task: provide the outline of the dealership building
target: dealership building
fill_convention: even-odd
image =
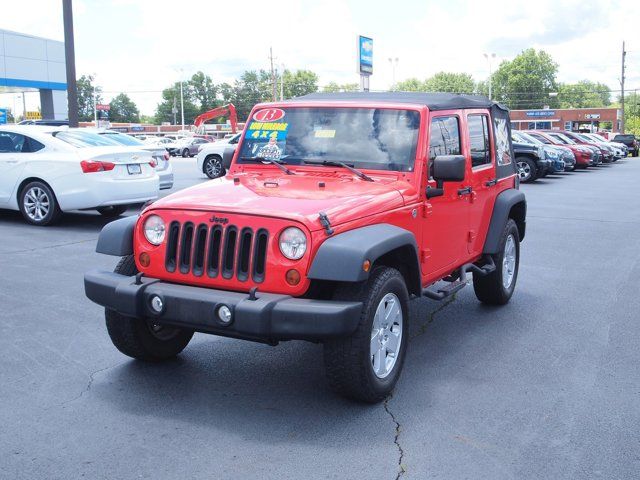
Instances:
[[[602,129],[610,130],[615,133],[620,129],[621,110],[617,108],[580,108],[576,109],[549,109],[527,110],[510,110],[512,129],[519,130],[549,129],[571,131],[596,131]]]
[[[5,30],[0,30],[0,93],[14,93],[39,92],[41,117],[45,119],[67,120],[68,116],[65,54],[63,42],[43,38]]]

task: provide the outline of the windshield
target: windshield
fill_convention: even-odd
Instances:
[[[102,135],[96,133],[70,129],[51,133],[56,138],[79,148],[97,146],[119,146],[122,145]]]
[[[522,139],[526,142],[538,145],[543,145],[546,143],[530,135],[525,133],[521,133],[520,135]]]
[[[122,145],[131,146],[136,146],[143,145],[143,142],[129,135],[118,133],[109,132],[105,132],[100,134],[106,138],[115,142]]]
[[[341,161],[358,168],[384,170],[413,171],[420,120],[419,111],[375,108],[270,108],[257,111],[246,127],[239,162],[248,161],[254,157],[263,157],[270,160],[276,160],[289,164],[301,164],[305,161]]]
[[[549,134],[552,136],[562,142],[562,143],[572,145],[576,143],[573,140],[566,136],[562,134],[558,133],[552,133],[554,134]]]

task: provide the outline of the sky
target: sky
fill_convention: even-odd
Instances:
[[[373,38],[374,73],[370,80],[371,90],[386,89],[395,81],[413,77],[424,79],[440,71],[467,72],[477,80],[488,78],[489,66],[483,53],[496,53],[493,68],[529,47],[546,50],[559,65],[558,80],[569,83],[584,79],[605,83],[613,90],[619,90],[622,40],[627,42],[627,89],[640,89],[640,36],[638,32],[640,4],[637,0],[593,1],[564,0],[508,1],[486,0],[398,0],[394,2],[373,0],[280,0],[273,2],[242,0],[227,2],[208,0],[73,0],[77,75],[93,74],[106,100],[125,91],[138,105],[143,114],[153,115],[163,88],[200,70],[212,77],[215,83],[233,82],[244,70],[269,69],[269,47],[273,48],[276,66],[292,69],[310,69],[319,75],[321,84],[359,82],[356,66],[356,37],[361,34]],[[62,0],[2,0],[0,28],[63,41]],[[0,106],[13,107],[14,95],[0,95]],[[27,108],[39,101],[36,93],[27,95]]]

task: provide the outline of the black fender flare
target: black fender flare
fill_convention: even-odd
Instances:
[[[363,271],[363,264],[367,259],[373,264],[384,255],[400,251],[402,255],[400,259],[404,265],[408,267],[404,273],[407,277],[407,287],[410,293],[415,293],[420,290],[420,269],[418,261],[417,244],[414,234],[408,230],[389,224],[377,224],[358,228],[330,237],[321,244],[310,267],[307,277],[313,280],[324,280],[346,282],[360,282],[368,279],[369,271]]]
[[[488,254],[494,254],[498,253],[500,240],[505,225],[509,218],[513,218],[518,227],[520,242],[524,239],[526,227],[526,199],[524,193],[516,189],[509,189],[499,193],[495,201],[491,219],[484,245],[483,253]]]
[[[133,234],[136,223],[139,217],[137,216],[130,216],[116,220],[105,225],[100,232],[96,248],[96,252],[108,255],[119,256],[133,255]]]

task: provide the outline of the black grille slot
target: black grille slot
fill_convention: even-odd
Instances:
[[[265,276],[266,253],[268,244],[268,234],[266,230],[260,228],[255,237],[255,242],[253,256],[253,272],[252,277],[255,282],[259,283],[263,281]]]
[[[208,227],[204,224],[200,224],[196,231],[195,241],[193,257],[193,264],[192,271],[195,276],[201,276],[204,270],[205,256],[206,243]]]
[[[191,253],[193,240],[194,230],[194,225],[191,223],[186,223],[183,228],[180,243],[180,249],[179,268],[181,273],[188,273],[190,269],[191,259]]]
[[[177,254],[178,238],[179,234],[180,226],[178,222],[172,222],[169,228],[167,241],[166,254],[165,264],[167,271],[174,272],[176,268],[177,258]]]
[[[245,228],[241,231],[238,251],[237,272],[237,280],[244,281],[248,280],[249,273],[251,254],[251,248],[253,236],[253,231],[249,228]]]
[[[212,227],[209,240],[207,271],[208,276],[213,278],[218,275],[220,266],[220,253],[222,237],[222,226],[217,225]]]
[[[229,279],[233,277],[234,269],[235,248],[236,246],[238,233],[236,226],[230,226],[226,228],[222,260],[222,274],[223,278]]]

